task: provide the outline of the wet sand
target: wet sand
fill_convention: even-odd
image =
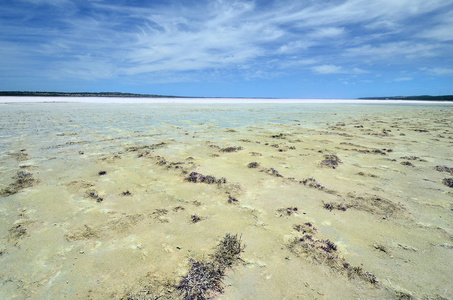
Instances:
[[[218,299],[371,299],[453,299],[451,272],[453,265],[453,189],[447,185],[453,176],[453,117],[451,104],[402,103],[255,103],[193,103],[169,101],[158,103],[20,103],[0,104],[0,264],[0,298],[5,299],[120,299],[149,290],[148,299],[175,299],[174,287],[191,267],[189,259],[206,260],[226,233],[239,234],[246,246],[240,262],[226,272],[224,290]]]

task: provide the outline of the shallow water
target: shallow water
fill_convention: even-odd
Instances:
[[[190,267],[189,258],[198,260],[209,256],[220,239],[228,232],[240,234],[246,246],[241,262],[226,274],[224,292],[218,299],[394,299],[406,295],[429,299],[452,298],[453,237],[452,233],[453,189],[443,184],[443,178],[452,178],[453,174],[436,170],[436,166],[453,167],[453,117],[451,105],[392,104],[156,104],[17,103],[0,105],[0,231],[0,298],[5,299],[120,299],[128,293],[148,289],[157,295],[164,295],[167,285],[177,283]],[[314,239],[332,241],[337,247],[337,259],[375,275],[378,283],[371,283],[361,278],[348,278],[346,271],[315,260],[310,254],[297,252],[292,241],[304,235],[293,227],[308,222],[317,228]],[[225,184],[194,183],[185,180],[192,171],[227,179]],[[342,161],[334,168],[323,166],[321,162],[332,153]],[[18,181],[17,173],[33,177],[30,181]],[[239,147],[236,152],[222,152],[225,147]],[[193,224],[191,215],[201,216],[201,221]],[[250,162],[259,162],[258,168],[248,168]],[[318,187],[309,184],[308,178],[314,178]],[[229,195],[239,201],[228,204]]]

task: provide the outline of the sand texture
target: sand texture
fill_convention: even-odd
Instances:
[[[238,104],[152,103],[119,104],[83,103],[12,103],[0,105],[0,299],[182,299],[189,294],[182,288],[200,272],[205,272],[215,280],[204,296],[216,299],[452,299],[453,239],[453,106],[446,104],[377,104],[257,103]],[[239,238],[246,248],[237,247],[233,259],[225,259],[225,236]]]

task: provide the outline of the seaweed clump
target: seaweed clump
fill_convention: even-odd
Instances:
[[[311,178],[308,178],[299,182],[300,183],[305,185],[306,186],[320,190],[325,190],[326,188],[316,181],[316,179],[309,177]]]
[[[225,237],[222,240],[217,247],[215,253],[211,257],[216,265],[223,270],[230,268],[239,261],[241,260],[240,255],[244,251],[245,247],[241,240],[240,236],[227,233]]]
[[[218,245],[214,254],[210,256],[211,260],[203,261],[195,261],[194,259],[190,259],[191,267],[186,276],[183,276],[182,279],[175,288],[185,300],[200,300],[211,299],[217,295],[221,294],[224,290],[223,283],[223,278],[228,268],[232,268],[237,262],[241,260],[240,256],[245,247],[242,242],[240,237],[228,233]]]
[[[95,200],[99,203],[103,201],[104,199],[101,197],[99,195],[97,191],[93,189],[89,189],[85,192],[85,196],[88,198],[91,198]]]
[[[209,299],[219,294],[223,293],[224,290],[222,280],[224,275],[222,270],[218,269],[213,262],[196,261],[190,258],[191,267],[188,273],[180,282],[176,287],[176,288],[180,293],[183,299],[190,300],[196,300]]]
[[[443,184],[451,188],[453,188],[453,178],[444,178],[442,182],[443,182]]]
[[[230,195],[228,197],[228,203],[232,204],[234,203],[238,203],[239,201],[239,200],[235,198]]]
[[[282,208],[277,210],[278,216],[281,217],[287,215],[285,216],[290,216],[298,212],[298,208],[296,207],[288,207],[286,208]]]
[[[28,173],[23,171],[18,171],[15,176],[11,177],[16,180],[7,187],[1,190],[0,191],[0,196],[6,197],[17,193],[22,189],[30,187],[34,185],[36,181],[35,180],[32,173]]]
[[[249,168],[257,168],[261,165],[257,162],[251,162],[246,166]]]
[[[220,185],[226,183],[226,179],[223,177],[219,179],[216,178],[216,177],[209,175],[205,175],[195,172],[191,172],[188,177],[185,178],[185,180],[190,182],[197,183],[201,182],[202,183],[213,184],[215,183]]]
[[[202,218],[195,214],[193,215],[191,215],[191,221],[192,223],[196,223],[202,220]]]
[[[376,276],[368,272],[363,271],[362,267],[355,267],[350,265],[339,252],[336,244],[328,239],[318,239],[314,238],[315,230],[313,230],[314,226],[310,223],[306,223],[300,226],[297,225],[293,228],[303,233],[303,236],[294,238],[290,243],[288,247],[293,253],[300,257],[304,257],[316,263],[325,264],[333,270],[341,274],[345,274],[350,279],[359,278],[372,284],[377,284],[378,282]]]
[[[238,152],[238,151],[243,149],[244,148],[240,146],[238,147],[228,147],[220,149],[221,152],[231,153],[234,152]]]
[[[12,243],[13,243],[16,247],[19,242],[20,239],[24,237],[29,236],[27,229],[23,224],[18,224],[9,229],[9,232],[8,241]]]
[[[453,168],[452,168],[445,166],[439,166],[439,165],[435,167],[435,170],[439,172],[447,172],[451,174],[453,174]]]
[[[278,171],[273,168],[271,168],[269,169],[262,170],[259,172],[263,172],[276,177],[280,177],[283,178],[283,174],[282,176]]]
[[[292,227],[296,230],[296,231],[301,232],[304,234],[313,234],[317,232],[317,230],[312,223],[308,222],[307,222],[303,224],[297,224]]]
[[[410,166],[411,167],[415,167],[411,162],[407,161],[403,161],[402,163],[401,161],[401,165]]]
[[[338,204],[332,203],[324,203],[323,206],[324,208],[329,210],[331,211],[335,209],[336,210],[345,211],[347,210],[347,206],[346,206],[342,203]]]
[[[321,165],[327,167],[334,169],[336,169],[342,161],[335,155],[332,154],[328,155],[324,155],[324,160],[321,161]]]

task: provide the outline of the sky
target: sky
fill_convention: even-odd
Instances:
[[[118,92],[184,96],[219,97],[328,98],[354,98],[372,96],[425,95],[453,95],[453,0],[287,0],[283,1],[215,0],[180,1],[174,0],[147,1],[131,0],[0,0],[0,91]]]

